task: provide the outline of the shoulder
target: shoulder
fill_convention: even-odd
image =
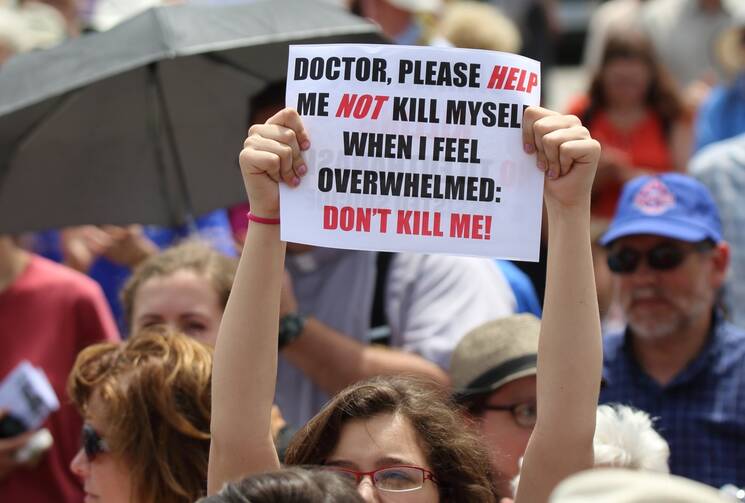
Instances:
[[[707,146],[694,156],[690,162],[689,171],[693,176],[700,177],[705,177],[713,172],[732,171],[734,175],[741,173],[745,168],[745,133],[734,138],[712,144]]]
[[[722,112],[733,93],[733,89],[730,86],[722,85],[721,84],[713,87],[706,98],[701,105],[698,111],[698,116],[701,118],[707,118],[708,115],[715,113]]]
[[[742,362],[745,357],[745,331],[738,327],[727,321],[721,321],[717,328],[717,335],[719,347],[718,356],[714,367],[718,375],[735,375],[740,382],[745,384],[745,367]]]
[[[681,15],[688,0],[653,0],[648,2],[643,8],[644,22],[656,24],[658,23],[667,24],[671,17],[675,18]]]
[[[387,294],[392,298],[407,296],[427,304],[435,299],[453,299],[457,297],[461,303],[467,303],[475,308],[485,305],[511,305],[513,312],[516,302],[512,290],[506,278],[493,259],[432,254],[401,253],[396,255],[390,267]]]
[[[87,276],[66,266],[59,264],[37,255],[33,255],[29,264],[29,270],[30,282],[33,287],[41,291],[54,292],[62,292],[68,297],[86,297],[102,294],[99,285],[93,280]]]
[[[455,282],[469,281],[482,275],[487,275],[482,279],[487,279],[495,277],[505,279],[497,265],[491,259],[433,254],[399,253],[395,257],[391,265],[391,275],[399,276],[404,275],[413,280],[423,280],[436,281],[447,280]]]
[[[726,352],[734,352],[741,355],[745,353],[745,330],[742,329],[728,321],[721,321],[717,329]],[[742,367],[745,371],[745,366]]]

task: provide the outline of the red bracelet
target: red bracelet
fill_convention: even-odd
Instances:
[[[280,225],[280,218],[266,218],[257,216],[250,212],[247,212],[247,220],[268,225]]]

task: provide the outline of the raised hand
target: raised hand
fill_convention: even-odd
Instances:
[[[550,211],[552,207],[567,208],[589,205],[592,185],[600,156],[600,144],[590,136],[589,132],[575,115],[563,115],[538,107],[530,107],[525,110],[523,118],[523,141],[526,152],[537,154],[537,167],[546,173],[544,199]]]
[[[297,112],[293,109],[285,108],[267,120],[265,124],[251,126],[249,133],[239,157],[241,169],[252,213],[262,217],[273,218],[279,216],[279,193],[278,184],[281,180],[291,186],[297,186],[302,178],[308,171],[300,153],[310,147],[309,137]]]

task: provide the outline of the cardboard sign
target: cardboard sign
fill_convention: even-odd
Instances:
[[[311,138],[311,148],[303,154],[309,171],[298,188],[281,187],[282,240],[328,247],[369,250],[459,254],[538,261],[544,175],[536,167],[535,155],[524,154],[521,136],[523,108],[540,103],[540,63],[520,56],[481,50],[345,44],[290,47],[286,105],[298,109]]]

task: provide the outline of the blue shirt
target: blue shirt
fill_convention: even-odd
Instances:
[[[512,290],[516,300],[516,308],[515,313],[531,313],[540,319],[542,315],[542,310],[535,288],[528,275],[511,262],[507,260],[496,260],[496,262]]]
[[[717,317],[707,344],[697,357],[667,385],[661,386],[643,371],[632,355],[627,333],[607,336],[604,341],[604,375],[605,385],[601,391],[600,402],[626,404],[645,411],[656,419],[655,428],[669,443],[671,452],[670,465],[671,473],[717,487],[730,483],[740,487],[745,486],[745,332]]]
[[[728,86],[718,86],[713,89],[698,111],[695,127],[695,152],[707,145],[733,137],[745,132],[745,71]]]

